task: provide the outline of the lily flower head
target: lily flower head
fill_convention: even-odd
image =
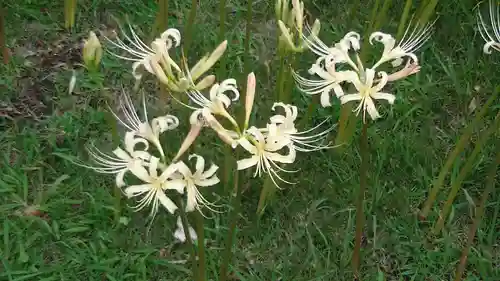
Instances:
[[[363,82],[356,74],[351,78],[351,82],[355,87],[357,92],[352,94],[347,94],[341,97],[340,98],[342,104],[352,101],[360,101],[359,106],[353,110],[358,116],[361,111],[363,111],[363,119],[366,123],[366,111],[370,116],[374,120],[380,117],[380,115],[375,107],[374,100],[378,100],[380,99],[387,100],[390,104],[394,104],[395,96],[381,91],[385,86],[388,80],[388,76],[387,73],[383,72],[378,73],[380,77],[378,84],[374,85],[375,70],[371,69],[365,69],[365,76]]]
[[[116,186],[120,188],[126,185],[124,179],[125,174],[130,171],[147,164],[151,156],[147,152],[141,151],[125,150],[119,147],[112,151],[112,156],[101,151],[94,146],[88,146],[87,150],[89,154],[97,164],[96,166],[87,165],[80,163],[74,163],[80,166],[91,169],[99,173],[108,174],[116,174],[115,180]],[[132,145],[126,145],[129,147]]]
[[[291,144],[294,150],[305,152],[309,152],[324,149],[331,148],[331,146],[322,144],[327,137],[329,132],[333,130],[334,126],[315,134],[310,134],[313,132],[324,124],[327,120],[312,128],[301,132],[295,127],[295,121],[297,117],[297,107],[292,105],[279,102],[274,104],[272,108],[274,111],[278,106],[284,109],[285,114],[276,114],[270,118],[270,123],[267,127],[267,141],[270,142]]]
[[[276,3],[276,11],[278,26],[281,32],[280,39],[280,43],[289,50],[293,52],[301,52],[306,49],[307,46],[302,37],[305,23],[304,20],[304,3],[298,0],[292,0],[292,9],[289,9],[288,0],[278,0]],[[317,18],[309,30],[312,36],[317,36],[320,30],[320,22]]]
[[[211,86],[215,80],[215,76],[211,75],[205,77],[198,82],[191,84],[192,81],[196,81],[207,71],[211,68],[224,52],[227,46],[226,40],[218,46],[212,54],[204,56],[190,71],[182,69],[169,55],[169,50],[180,46],[181,40],[180,32],[174,28],[169,28],[153,41],[150,46],[144,43],[139,37],[134,30],[130,27],[131,37],[124,33],[122,34],[131,45],[127,45],[122,39],[118,38],[114,41],[108,39],[109,42],[116,47],[128,53],[128,56],[122,56],[115,53],[111,52],[116,57],[134,62],[132,66],[132,73],[137,80],[143,78],[138,68],[142,67],[148,72],[156,76],[158,80],[172,91],[177,92],[184,92],[189,89],[193,89],[201,90]],[[189,72],[192,80],[187,78]]]
[[[373,45],[375,41],[382,43],[385,46],[381,57],[377,63],[371,69],[375,69],[382,64],[389,61],[392,61],[393,66],[396,67],[400,65],[403,57],[409,57],[414,63],[418,64],[418,58],[414,53],[423,46],[432,34],[433,22],[422,27],[416,25],[410,33],[411,23],[407,28],[402,38],[396,46],[396,40],[392,35],[381,32],[375,32],[370,35],[369,42]]]
[[[217,206],[205,199],[198,189],[198,187],[206,187],[218,184],[220,181],[216,174],[215,174],[218,169],[217,165],[213,164],[205,171],[205,159],[201,156],[195,154],[189,155],[189,160],[196,158],[195,172],[193,174],[188,166],[182,161],[177,163],[178,168],[177,172],[181,174],[185,186],[185,190],[187,197],[186,212],[191,212],[197,210],[204,206],[212,211],[216,211],[212,208]]]
[[[136,212],[152,204],[150,214],[153,218],[156,214],[160,205],[166,208],[172,215],[178,207],[173,202],[165,193],[166,190],[175,190],[180,193],[183,193],[184,185],[183,181],[176,179],[171,179],[174,175],[178,168],[176,164],[172,164],[166,167],[159,176],[158,174],[159,162],[159,158],[151,157],[147,170],[142,166],[138,166],[130,170],[136,177],[144,182],[143,184],[133,185],[127,187],[124,190],[125,195],[130,198],[143,196],[135,207]]]
[[[498,51],[500,51],[500,9],[498,4],[495,0],[490,0],[489,3],[489,26],[485,21],[479,10],[478,15],[478,26],[481,36],[486,43],[485,43],[483,48],[483,52],[487,54],[491,54],[491,49]]]
[[[253,156],[243,159],[237,161],[237,170],[243,170],[251,167],[256,166],[254,177],[259,176],[263,173],[267,173],[275,185],[279,187],[275,179],[276,178],[283,182],[290,184],[292,184],[284,179],[277,173],[282,172],[291,172],[280,167],[277,163],[294,163],[296,156],[296,152],[291,143],[285,139],[279,139],[267,140],[265,135],[257,127],[251,127],[246,131],[246,135],[238,140],[238,144],[240,145]],[[281,154],[277,152],[283,149],[288,149],[288,154]]]
[[[175,129],[179,124],[178,118],[172,115],[166,115],[152,119],[150,124],[148,119],[144,94],[143,97],[144,121],[141,121],[131,100],[132,99],[124,91],[120,99],[120,107],[123,113],[124,117],[122,120],[116,113],[112,112],[115,117],[124,127],[135,135],[145,139],[152,143],[160,153],[163,158],[165,155],[159,140],[159,135],[166,131]]]

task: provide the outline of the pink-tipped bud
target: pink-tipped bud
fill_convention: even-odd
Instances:
[[[183,142],[176,156],[174,157],[173,162],[176,162],[188,149],[193,143],[199,134],[202,128],[202,124],[198,123],[199,124],[192,124],[191,129],[186,137]]]
[[[247,80],[247,86],[245,100],[245,119],[244,128],[246,129],[248,126],[249,121],[253,106],[255,97],[256,79],[254,74],[253,72],[248,75]]]

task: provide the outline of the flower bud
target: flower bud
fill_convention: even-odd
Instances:
[[[102,56],[102,47],[99,40],[96,35],[93,31],[90,31],[88,40],[84,40],[83,53],[83,59],[85,66],[89,69],[94,70],[98,69]]]

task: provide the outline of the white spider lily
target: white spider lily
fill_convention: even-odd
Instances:
[[[486,24],[480,12],[478,12],[478,26],[481,36],[486,43],[485,43],[483,48],[483,52],[487,54],[491,54],[491,49],[498,51],[500,51],[500,9],[497,1],[491,0],[489,2],[489,10],[490,26]],[[488,30],[491,29],[491,31]]]
[[[154,217],[158,210],[160,204],[173,214],[178,207],[173,203],[171,199],[166,196],[165,191],[172,189],[180,193],[183,193],[184,184],[182,181],[174,179],[175,180],[170,180],[177,170],[177,164],[172,164],[165,168],[162,173],[158,175],[159,158],[151,157],[147,170],[142,166],[137,166],[130,170],[136,177],[144,182],[143,184],[129,186],[123,190],[128,198],[143,196],[135,207],[137,212],[138,211],[152,204],[150,216]]]
[[[239,139],[238,143],[246,150],[253,155],[249,158],[242,159],[237,161],[237,170],[243,170],[251,167],[256,166],[254,177],[258,176],[260,177],[262,173],[267,173],[275,185],[279,187],[274,178],[278,178],[281,182],[292,184],[280,177],[278,173],[279,171],[286,172],[291,172],[280,167],[277,163],[294,163],[296,156],[296,152],[293,148],[292,144],[287,140],[281,138],[271,141],[267,141],[265,135],[260,130],[255,127],[251,127],[246,131],[248,136]],[[277,152],[287,147],[289,153],[284,155]],[[251,142],[246,138],[251,137]]]
[[[219,183],[220,181],[216,174],[215,174],[219,167],[213,164],[205,171],[205,161],[203,157],[195,154],[189,155],[189,160],[196,158],[195,172],[193,174],[188,166],[183,162],[177,163],[178,171],[183,177],[183,179],[185,186],[185,190],[187,197],[186,212],[191,212],[197,209],[199,210],[200,206],[205,206],[212,211],[214,210],[210,207],[215,207],[215,205],[204,198],[197,188],[202,187],[212,186]]]
[[[240,95],[236,83],[236,79],[227,79],[219,84],[214,84],[211,88],[209,94],[209,99],[204,96],[201,92],[194,90],[187,92],[189,97],[199,108],[197,108],[185,105],[195,110],[190,117],[191,124],[195,124],[197,120],[200,120],[201,115],[205,120],[208,114],[220,115],[228,119],[233,125],[237,126],[235,119],[227,112],[227,108],[231,105],[231,101],[237,101]],[[233,99],[231,99],[224,93],[228,91],[233,93],[234,95]]]
[[[160,153],[163,158],[165,156],[159,140],[159,135],[168,130],[173,130],[178,126],[179,122],[178,118],[172,115],[166,115],[152,119],[150,124],[148,119],[146,105],[144,95],[143,98],[144,122],[140,120],[138,115],[129,95],[124,92],[120,100],[120,107],[123,112],[124,116],[123,120],[116,114],[113,111],[113,114],[118,121],[128,130],[136,135],[145,139],[152,143]]]
[[[374,40],[383,44],[384,48],[382,55],[378,62],[371,68],[374,69],[386,62],[393,61],[393,66],[398,67],[401,63],[403,57],[409,57],[413,62],[418,64],[418,59],[414,52],[421,48],[425,42],[429,39],[432,34],[432,28],[433,24],[428,24],[422,28],[417,24],[409,34],[410,24],[402,37],[397,46],[395,38],[392,35],[381,32],[375,32],[370,35],[369,40],[370,44],[374,44]]]
[[[291,72],[295,80],[298,85],[299,90],[309,95],[320,94],[320,102],[323,107],[327,107],[331,106],[330,98],[330,94],[333,90],[337,98],[345,94],[340,84],[348,79],[352,75],[352,71],[335,71],[335,64],[333,63],[327,66],[325,70],[315,64],[311,68],[310,72],[312,72],[319,76],[322,79],[308,79],[301,76],[294,71]]]
[[[346,34],[339,42],[334,45],[334,47],[329,47],[319,39],[320,38],[312,33],[310,37],[302,36],[311,51],[318,55],[318,58],[315,64],[318,68],[311,69],[309,74],[314,74],[314,69],[318,69],[322,68],[321,64],[323,63],[325,67],[329,67],[333,64],[346,63],[350,66],[355,70],[358,71],[358,66],[351,58],[349,54],[350,49],[357,52],[360,48],[360,36],[358,33],[351,31]],[[356,52],[356,56],[358,61],[360,60]]]
[[[374,120],[380,117],[373,100],[381,99],[386,100],[391,104],[393,104],[395,99],[394,95],[380,91],[384,88],[388,80],[388,75],[384,72],[379,72],[380,79],[377,85],[373,85],[375,76],[375,70],[371,69],[366,69],[363,83],[356,74],[352,77],[351,82],[357,90],[357,93],[343,95],[345,96],[340,97],[342,104],[352,101],[360,101],[359,106],[354,111],[357,115],[363,110],[363,120],[366,121],[365,116],[367,111],[373,121]]]
[[[321,144],[328,136],[328,133],[333,130],[334,126],[333,126],[316,134],[309,135],[313,132],[327,121],[327,119],[318,125],[308,130],[300,132],[295,128],[295,121],[297,117],[297,107],[292,105],[286,104],[280,102],[274,104],[272,108],[274,110],[278,107],[284,108],[285,115],[277,114],[269,118],[271,123],[267,127],[267,142],[284,143],[290,143],[293,145],[293,149],[304,152],[308,152],[331,148],[330,146]]]
[[[197,83],[193,83],[212,67],[215,63],[223,54],[227,46],[227,41],[222,42],[210,55],[205,56],[187,73],[170,57],[168,52],[171,48],[180,46],[181,37],[180,33],[177,29],[173,28],[168,29],[152,42],[150,46],[146,45],[137,35],[134,30],[130,26],[131,38],[124,33],[123,35],[127,41],[129,41],[130,46],[119,38],[115,41],[107,40],[116,47],[128,53],[128,57],[112,53],[116,57],[134,62],[132,68],[132,73],[137,80],[142,79],[142,74],[137,70],[142,66],[148,72],[154,75],[171,90],[175,92],[184,92],[189,89],[193,89],[201,90],[211,86],[215,80],[215,76],[211,75],[205,77]],[[189,75],[192,79],[187,79]]]
[[[280,42],[283,42],[288,49],[294,52],[302,52],[307,46],[303,39],[304,19],[304,3],[298,0],[292,0],[292,9],[288,11],[288,1],[278,1],[276,7],[276,12],[278,16],[278,26],[281,32]],[[310,31],[311,36],[317,36],[320,30],[320,21],[316,19]]]
[[[186,236],[184,230],[184,229],[181,218],[179,217],[178,216],[177,223],[177,228],[174,233],[174,238],[180,242],[183,243],[186,241]],[[192,241],[196,241],[198,238],[195,230],[190,226],[188,228],[189,237],[190,236]]]
[[[121,188],[126,185],[124,181],[124,177],[127,172],[146,165],[145,161],[149,160],[147,152],[143,152],[139,155],[134,155],[142,157],[133,157],[130,152],[135,153],[132,151],[125,151],[119,147],[112,151],[113,155],[109,155],[101,151],[93,146],[89,146],[87,149],[90,155],[96,163],[98,165],[94,166],[85,165],[80,163],[75,163],[78,165],[87,168],[91,169],[99,173],[110,174],[116,174],[115,182],[117,187]]]

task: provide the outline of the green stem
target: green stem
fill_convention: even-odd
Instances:
[[[402,37],[406,28],[405,28],[409,15],[412,5],[413,0],[406,0],[406,2],[404,8],[403,13],[400,20],[398,27],[396,38],[398,40],[400,40]]]
[[[202,214],[198,211],[195,212],[195,217],[196,229],[198,240],[197,239],[198,253],[198,260],[199,258],[198,265],[198,275],[199,281],[205,281],[207,280],[206,273],[206,260],[205,245],[204,243],[205,239],[204,222],[204,218]]]
[[[188,56],[188,52],[192,41],[193,26],[196,16],[197,12],[198,0],[192,0],[191,4],[191,8],[189,14],[184,36],[185,40],[184,41],[184,48],[183,48],[185,56]]]
[[[183,201],[181,197],[177,195],[177,204],[180,218],[182,223],[184,234],[186,238],[186,243],[189,250],[190,258],[192,265],[193,280],[199,280],[198,277],[197,263],[196,258],[196,254],[194,250],[193,242],[191,238],[191,236],[189,232],[189,224],[187,215]]]
[[[466,128],[464,132],[456,144],[454,149],[449,155],[438,176],[434,181],[433,186],[425,203],[419,215],[420,219],[425,219],[430,211],[430,210],[436,199],[438,193],[442,187],[447,174],[451,168],[455,160],[458,156],[464,149],[467,144],[470,137],[473,132],[474,128],[476,128],[486,113],[489,107],[495,100],[500,90],[498,88],[490,97],[480,110],[476,115],[472,121]]]
[[[285,82],[285,51],[286,50],[282,49],[279,52],[279,66],[277,86],[276,96],[276,100],[278,101],[282,101],[283,97],[284,88]]]
[[[360,177],[360,187],[358,191],[356,202],[356,216],[355,239],[355,245],[352,259],[352,263],[354,275],[357,280],[359,280],[360,274],[360,252],[361,248],[362,236],[365,220],[364,212],[363,207],[364,198],[367,185],[367,177],[369,157],[368,152],[368,135],[367,137],[368,122],[364,123],[360,140],[360,152],[361,156]]]
[[[459,264],[456,271],[454,281],[460,281],[465,270],[468,254],[473,243],[475,236],[477,230],[480,225],[485,209],[488,197],[490,193],[494,190],[495,184],[495,178],[500,161],[500,151],[497,151],[495,162],[491,164],[491,168],[488,173],[486,186],[482,194],[478,209],[477,209],[475,217],[469,229],[468,238],[465,246],[462,252]],[[500,149],[500,143],[497,141],[496,149]]]
[[[219,27],[218,42],[220,42],[224,41],[225,37],[225,31],[226,11],[226,0],[219,0]],[[217,73],[219,77],[223,77],[225,73],[226,69],[226,63],[225,56],[222,56],[219,60],[219,66],[218,73]]]
[[[481,135],[472,152],[468,158],[465,164],[460,171],[458,177],[453,181],[449,195],[437,222],[433,230],[434,235],[438,233],[443,229],[445,220],[451,210],[452,205],[457,194],[462,184],[466,177],[472,169],[476,159],[491,134],[498,130],[500,123],[500,111],[496,117],[494,122],[491,127],[484,131]]]
[[[260,217],[262,216],[269,200],[273,195],[276,189],[276,187],[269,176],[267,176],[264,181],[263,186],[263,187],[260,193],[259,200],[256,213]]]
[[[242,189],[239,185],[239,176],[243,173],[239,171],[235,171],[233,182],[234,186],[232,194],[231,206],[228,235],[227,233],[225,246],[223,254],[223,258],[219,273],[219,281],[226,281],[228,276],[229,263],[231,262],[232,256],[232,248],[234,241],[237,223],[240,211],[241,203]]]
[[[9,60],[9,55],[6,43],[5,24],[5,14],[4,10],[2,6],[0,6],[0,46],[4,64],[8,64]]]

